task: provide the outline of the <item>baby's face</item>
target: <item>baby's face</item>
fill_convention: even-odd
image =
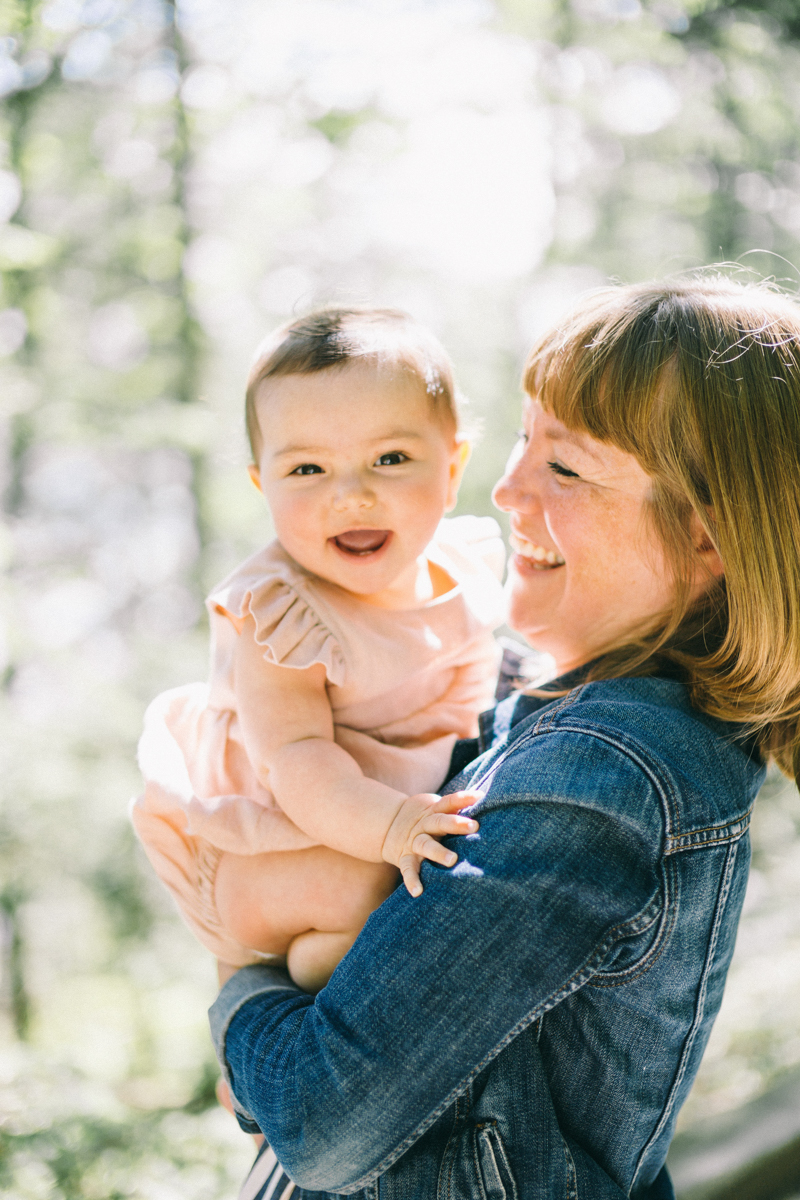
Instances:
[[[285,550],[305,569],[375,603],[402,603],[406,581],[412,598],[418,558],[429,543],[444,512],[454,505],[467,448],[447,423],[433,415],[430,400],[418,379],[401,371],[380,370],[372,364],[356,363],[309,375],[292,375],[264,381],[256,401],[262,441],[259,459],[251,473],[269,503],[278,537]]]

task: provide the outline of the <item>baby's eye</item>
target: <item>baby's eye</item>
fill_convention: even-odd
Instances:
[[[556,461],[550,461],[546,464],[554,474],[564,477],[573,478],[579,478],[578,474],[560,463]]]
[[[304,463],[294,468],[290,473],[290,475],[309,475],[319,473],[324,473],[322,468],[318,465],[313,463]]]
[[[389,466],[398,465],[403,462],[408,461],[408,456],[401,452],[390,452],[380,456],[375,463],[376,466]]]

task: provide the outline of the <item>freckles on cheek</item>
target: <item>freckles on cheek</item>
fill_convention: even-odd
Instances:
[[[566,557],[570,552],[573,559],[585,557],[591,544],[596,540],[593,533],[598,527],[598,515],[595,507],[586,499],[575,496],[567,498],[563,494],[549,499],[544,515],[544,522],[548,533],[554,543]]]

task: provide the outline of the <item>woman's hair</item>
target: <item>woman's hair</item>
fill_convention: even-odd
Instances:
[[[603,288],[583,299],[569,317],[534,346],[525,368],[524,388],[565,424],[633,454],[653,480],[648,514],[673,564],[679,591],[672,612],[660,630],[608,649],[591,667],[590,679],[666,671],[686,681],[694,706],[718,718],[749,725],[766,756],[773,756],[786,773],[800,779],[800,305],[768,284],[742,284],[706,271],[665,283]],[[712,578],[702,598],[692,601],[691,584],[698,560],[690,525],[697,523],[724,563],[724,577]]]
[[[256,407],[257,394],[263,382],[272,378],[316,373],[357,361],[369,362],[379,367],[403,371],[417,378],[427,394],[433,413],[444,422],[458,428],[458,407],[452,365],[444,348],[432,334],[408,314],[398,309],[355,308],[323,308],[286,324],[268,336],[258,348],[248,376],[246,395],[246,422],[251,451],[256,459],[260,444],[260,432]]]

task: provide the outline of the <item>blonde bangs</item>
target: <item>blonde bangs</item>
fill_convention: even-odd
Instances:
[[[620,288],[606,288],[590,295],[578,311],[554,332],[542,338],[533,348],[526,364],[523,381],[526,392],[540,401],[545,409],[571,428],[615,445],[637,457],[643,465],[650,459],[650,441],[644,434],[659,390],[661,372],[670,356],[646,337],[637,337],[637,311],[620,311]]]

